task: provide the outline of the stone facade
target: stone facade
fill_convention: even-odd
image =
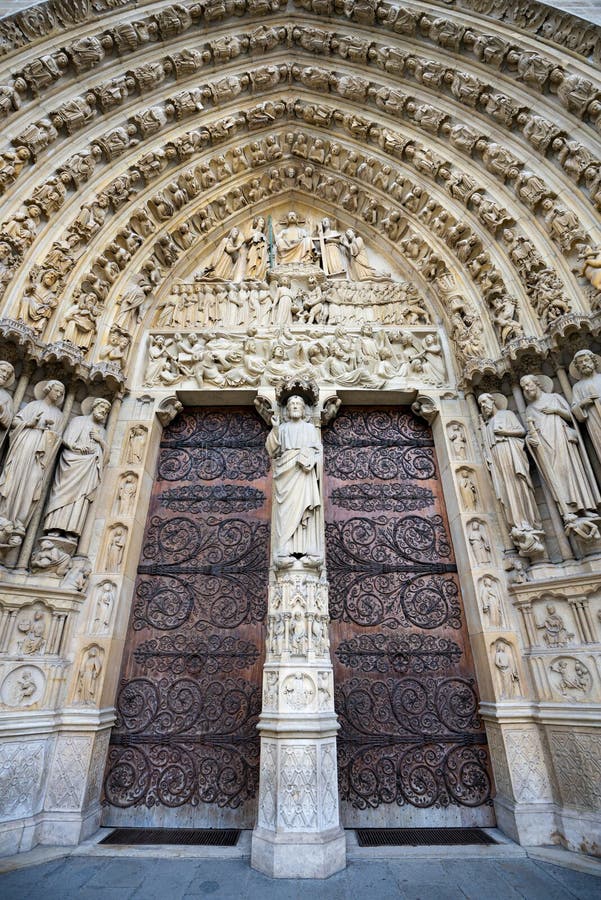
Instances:
[[[49,3],[0,19],[0,191],[4,200],[0,224],[0,695],[0,849],[7,854],[43,843],[77,844],[101,822],[101,787],[137,568],[162,429],[187,405],[255,405],[269,423],[283,421],[276,408],[287,380],[313,397],[311,419],[315,431],[345,403],[409,405],[432,425],[495,777],[497,824],[526,845],[556,841],[585,853],[600,853],[601,567],[601,222],[601,38],[598,26],[538,3],[414,3],[248,0],[195,4]],[[329,655],[305,644],[296,653],[271,634],[264,674],[260,801],[254,848],[255,865],[275,875],[327,874],[343,865],[336,790],[335,720]],[[328,616],[320,520],[313,523],[314,546],[298,548],[273,507],[270,614],[276,623],[275,597],[299,578],[307,616]]]

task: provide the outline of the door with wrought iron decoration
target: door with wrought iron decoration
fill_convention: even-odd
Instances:
[[[375,827],[427,827],[495,824],[491,801],[491,779],[484,727],[478,714],[478,700],[472,660],[431,430],[407,408],[351,408],[346,408],[323,434],[326,506],[326,536],[336,708],[341,728],[338,738],[339,780],[343,823],[348,826]]]
[[[253,410],[187,409],[164,430],[139,565],[117,699],[117,721],[112,733],[104,784],[105,824],[130,826],[252,827],[255,820],[259,765],[259,739],[256,727],[260,710],[268,573],[270,497],[269,461],[264,447],[266,427]]]

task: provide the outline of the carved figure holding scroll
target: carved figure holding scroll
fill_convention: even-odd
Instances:
[[[82,415],[74,417],[67,427],[63,436],[63,446],[53,484],[44,522],[44,530],[53,534],[65,534],[81,535],[89,506],[94,498],[101,479],[107,447],[104,424],[110,410],[110,403],[102,398],[88,398],[82,402]]]
[[[480,426],[485,452],[485,457],[492,481],[495,494],[500,503],[514,543],[525,552],[526,543],[532,552],[540,553],[544,548],[537,536],[542,533],[540,516],[536,505],[524,439],[526,431],[513,411],[507,409],[507,400],[503,395],[484,393],[479,396],[478,401],[482,415]]]
[[[322,448],[319,434],[315,426],[308,420],[305,402],[299,395],[292,395],[287,401],[281,422],[278,416],[272,419],[272,429],[266,440],[267,451],[273,462],[274,498],[272,549],[274,564],[279,567],[291,566],[296,559],[301,559],[307,564],[315,566],[323,562],[322,519],[322,504],[319,471],[321,466]]]
[[[601,537],[595,521],[599,518],[597,507],[601,500],[592,472],[566,400],[561,395],[552,392],[552,381],[547,376],[530,374],[522,377],[520,384],[527,402],[526,413],[528,431],[526,443],[534,458],[558,505],[567,532],[573,532],[585,540],[595,540]]]
[[[51,466],[59,443],[63,417],[60,410],[64,397],[64,388],[61,382],[52,380],[38,383],[34,389],[35,399],[24,406],[14,418],[8,452],[0,481],[0,519],[11,523],[14,533],[11,539],[11,546],[15,546],[17,537],[22,539],[41,495],[47,469]]]

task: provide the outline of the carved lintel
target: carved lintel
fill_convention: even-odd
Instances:
[[[418,416],[422,417],[428,424],[432,424],[439,412],[439,409],[435,400],[428,396],[419,394],[411,406],[412,411]]]
[[[165,427],[183,410],[183,404],[174,396],[170,396],[162,400],[157,409],[156,414],[162,426]]]

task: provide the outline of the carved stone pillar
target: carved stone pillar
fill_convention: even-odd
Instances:
[[[261,754],[258,822],[252,837],[251,866],[273,877],[325,878],[346,866],[345,836],[339,822],[336,750],[337,719],[334,710],[332,666],[329,653],[328,584],[325,569],[320,435],[309,415],[309,406],[318,414],[317,392],[311,383],[283,384],[277,392],[280,413],[271,419],[273,428],[266,445],[273,460],[274,494],[272,521],[272,558],[268,605],[268,630],[263,685],[263,711],[260,718]],[[303,399],[302,421],[295,423],[294,401]],[[262,397],[259,409],[265,415],[268,405]],[[301,493],[307,498],[306,503],[295,502]]]

